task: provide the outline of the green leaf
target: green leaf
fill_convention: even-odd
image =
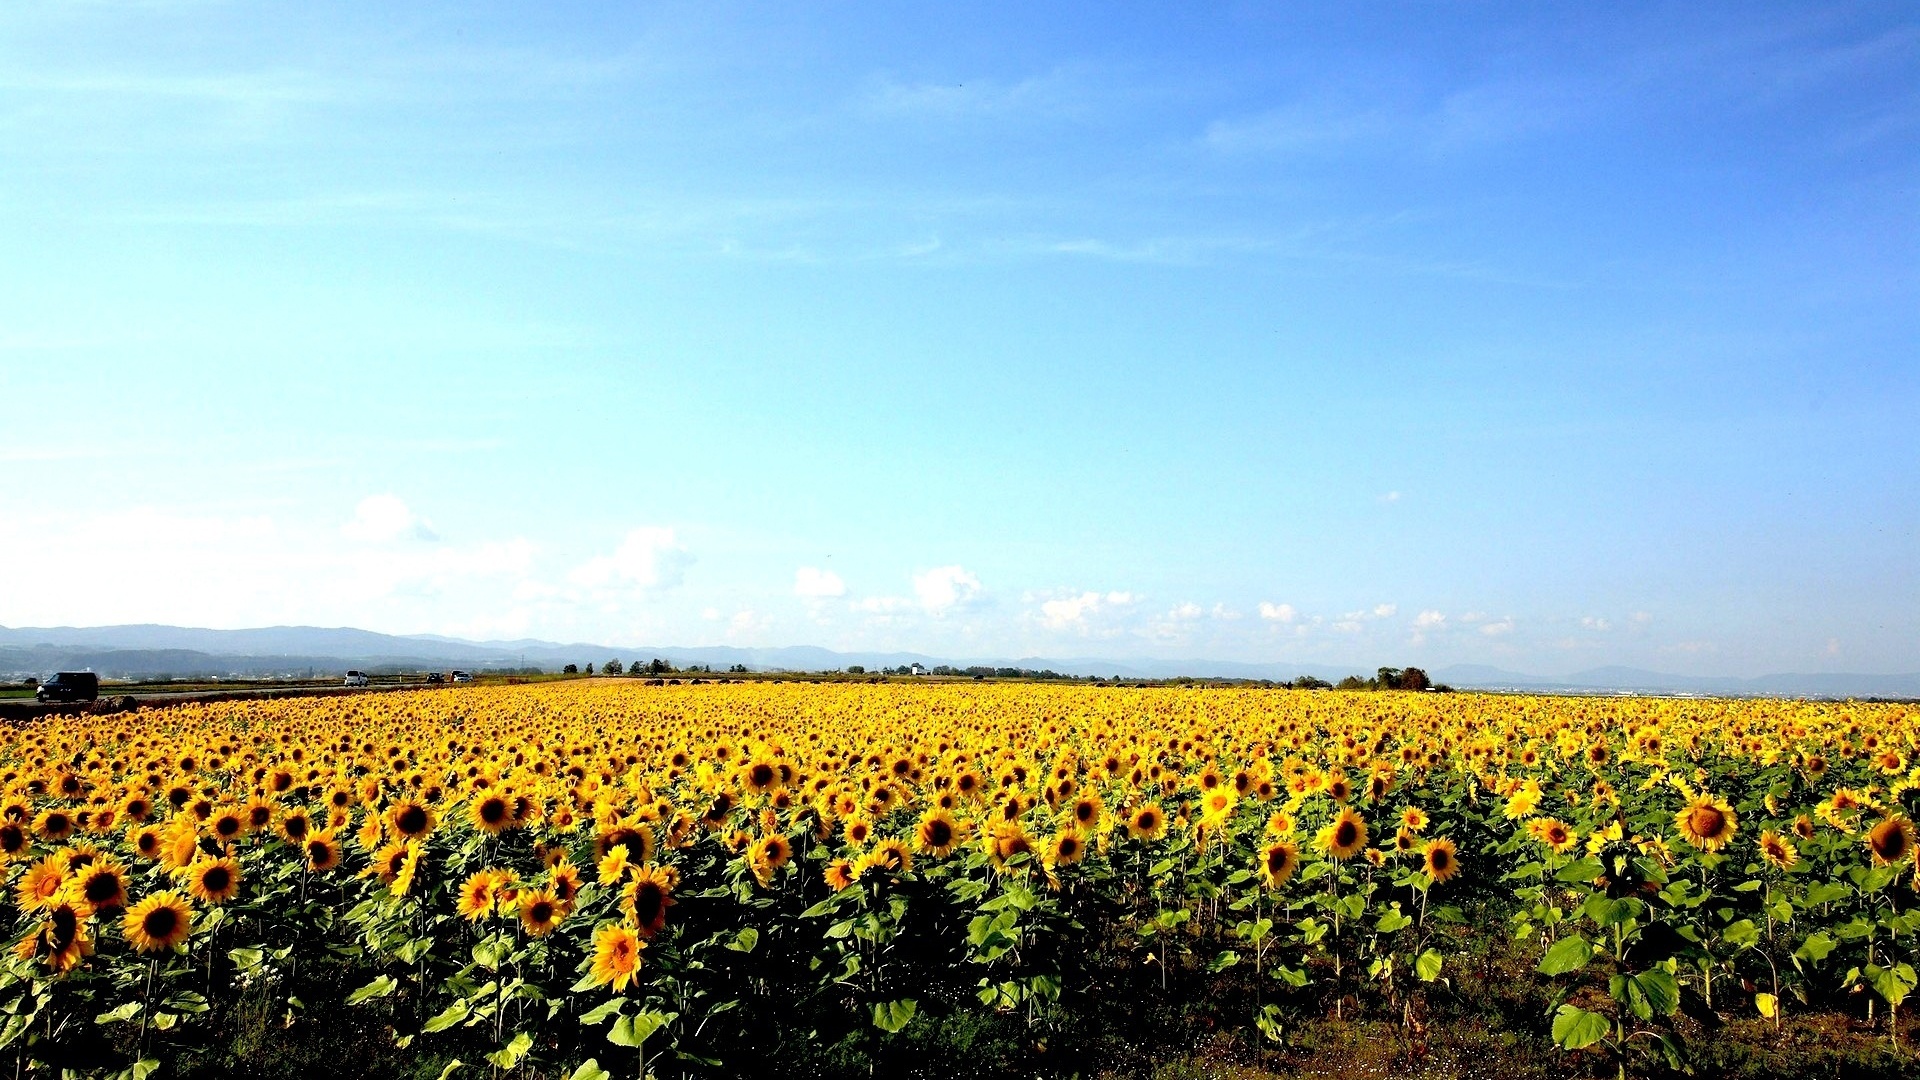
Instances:
[[[1761,936],[1759,930],[1750,919],[1741,919],[1728,926],[1722,933],[1723,940],[1736,946],[1747,947],[1758,943]]]
[[[107,1024],[129,1020],[138,1015],[144,1005],[138,1001],[132,1001],[124,1004],[112,1010],[99,1014],[95,1019],[96,1024]]]
[[[1428,949],[1419,955],[1414,962],[1414,970],[1417,977],[1422,981],[1431,982],[1438,978],[1443,967],[1444,957],[1442,953],[1436,949]]]
[[[127,1074],[131,1080],[144,1080],[159,1070],[162,1064],[161,1060],[157,1058],[143,1058],[132,1065]]]
[[[738,931],[734,939],[726,944],[726,948],[733,951],[744,953],[751,953],[757,945],[759,938],[759,931],[752,927],[745,927]]]
[[[1592,858],[1582,858],[1560,869],[1555,876],[1557,881],[1571,883],[1583,883],[1590,882],[1604,873],[1605,867],[1599,860]]]
[[[507,1044],[498,1050],[485,1056],[488,1061],[502,1069],[513,1069],[531,1048],[533,1044],[532,1036],[526,1032],[517,1032]]]
[[[227,955],[241,971],[250,971],[257,967],[264,961],[265,955],[264,950],[257,948],[236,948],[228,951]]]
[[[1910,964],[1900,963],[1888,969],[1872,964],[1866,965],[1863,971],[1866,980],[1878,994],[1892,1006],[1899,1006],[1916,985],[1916,972]]]
[[[1677,1010],[1679,999],[1679,987],[1675,976],[1663,968],[1653,968],[1633,976],[1629,982],[1630,1002],[1644,1001],[1650,1012],[1669,1017]],[[1650,1018],[1635,1004],[1635,1013],[1645,1019]]]
[[[1308,985],[1309,977],[1304,969],[1289,968],[1284,966],[1276,966],[1273,972],[1273,978],[1282,981],[1295,988],[1301,988]]]
[[[631,1047],[639,1047],[652,1035],[670,1022],[678,1014],[665,1014],[649,1010],[633,1015],[620,1017],[610,1028],[607,1036],[608,1040],[616,1045]]]
[[[426,1022],[421,1029],[421,1033],[432,1033],[447,1029],[467,1019],[472,1011],[465,1001],[456,1002]]]
[[[1375,926],[1376,931],[1383,933],[1393,933],[1412,925],[1414,920],[1403,913],[1396,905],[1378,919]]]
[[[872,1022],[875,1027],[889,1033],[896,1033],[903,1029],[913,1018],[917,1011],[917,1001],[913,999],[902,999],[894,1001],[875,1003],[872,1008]]]
[[[398,989],[398,982],[390,976],[382,975],[370,983],[350,993],[345,1000],[346,1004],[351,1005],[359,1004],[371,999],[389,996]]]
[[[1577,1050],[1594,1044],[1605,1038],[1610,1029],[1607,1018],[1603,1015],[1584,1010],[1570,1004],[1563,1004],[1555,1015],[1552,1026],[1552,1036],[1556,1044],[1567,1050]]]
[[[580,1023],[587,1025],[597,1025],[612,1017],[619,1015],[624,1004],[624,998],[614,998],[580,1016]]]
[[[1237,964],[1240,958],[1238,953],[1233,950],[1224,950],[1207,962],[1206,969],[1207,973],[1216,973]]]
[[[1796,959],[1803,959],[1815,962],[1822,960],[1836,948],[1837,944],[1830,936],[1823,932],[1814,932],[1805,939],[1799,949],[1793,954]]]
[[[1593,953],[1590,944],[1582,937],[1573,935],[1556,942],[1547,952],[1537,969],[1540,973],[1552,976],[1579,970],[1591,960]]]
[[[438,1076],[438,1080],[447,1080],[454,1073],[465,1065],[459,1058],[454,1058],[446,1065]]]
[[[613,1074],[601,1067],[595,1058],[589,1058],[578,1066],[570,1075],[568,1080],[612,1080]]]
[[[28,1013],[9,1016],[4,1025],[0,1025],[0,1049],[9,1045],[27,1032],[36,1018],[35,1014]]]

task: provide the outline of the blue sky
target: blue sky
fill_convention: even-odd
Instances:
[[[1553,674],[1612,662],[1709,674],[1920,669],[1920,20],[1911,5],[1111,5],[393,5],[21,2],[0,7],[0,429],[0,624],[328,624],[476,637],[913,649],[952,656],[1159,656],[1359,664],[1479,662]]]

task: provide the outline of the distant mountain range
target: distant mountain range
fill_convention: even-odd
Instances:
[[[0,676],[42,675],[55,670],[92,670],[111,677],[262,676],[333,672],[348,668],[418,670],[456,666],[480,670],[526,667],[557,669],[562,665],[664,659],[680,667],[705,664],[722,671],[738,663],[756,671],[827,671],[858,665],[873,670],[910,664],[1009,667],[1111,677],[1157,679],[1183,676],[1286,681],[1305,674],[1331,681],[1372,671],[1310,664],[1185,660],[1074,658],[945,658],[909,652],[839,652],[817,647],[739,648],[725,646],[631,647],[527,640],[480,642],[430,635],[389,635],[351,628],[279,627],[221,630],[143,624],[92,628],[0,628]],[[1524,674],[1481,665],[1456,665],[1429,671],[1433,680],[1462,688],[1595,693],[1664,693],[1742,696],[1873,697],[1920,698],[1920,674],[1778,674],[1749,678],[1676,675],[1623,667],[1601,667],[1558,677]]]

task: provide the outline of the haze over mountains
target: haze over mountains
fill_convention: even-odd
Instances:
[[[359,629],[290,626],[224,630],[143,624],[105,627],[0,628],[0,675],[18,677],[68,669],[93,670],[110,677],[280,675],[362,668],[429,669],[454,665],[480,670],[660,659],[679,666],[710,665],[720,671],[739,663],[753,670],[825,671],[859,665],[874,669],[912,664],[1050,669],[1065,674],[1134,678],[1213,677],[1285,681],[1304,674],[1331,681],[1372,672],[1312,663],[1254,663],[1198,659],[1164,659],[942,657],[909,652],[839,652],[818,647],[744,648],[725,646],[624,646],[532,640],[479,642],[429,635],[389,635]],[[1920,674],[1786,673],[1747,678],[1678,675],[1623,667],[1601,667],[1558,676],[1527,674],[1481,665],[1453,665],[1428,672],[1436,681],[1465,688],[1838,697],[1920,697]]]

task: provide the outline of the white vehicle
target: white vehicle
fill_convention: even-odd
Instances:
[[[356,670],[346,672],[344,683],[345,687],[354,687],[363,688],[369,685],[368,676],[363,672]]]
[[[454,683],[468,683],[472,682],[472,675],[465,671],[456,670],[451,673],[451,681]]]

